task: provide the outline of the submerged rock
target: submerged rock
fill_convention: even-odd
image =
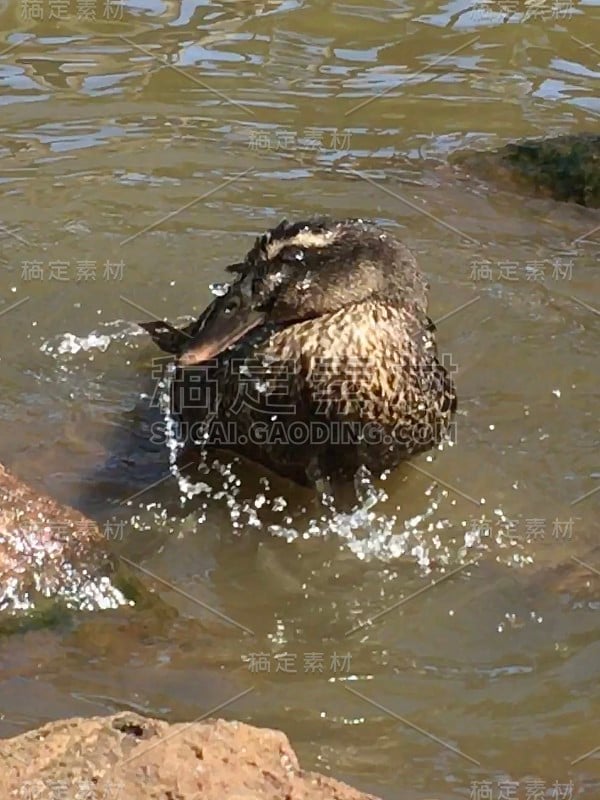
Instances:
[[[109,717],[77,718],[49,723],[38,729],[0,742],[0,796],[4,798],[36,797],[40,800],[50,800],[59,796],[97,800],[151,800],[201,798],[205,800],[363,800],[378,800],[373,796],[362,793],[334,779],[302,770],[287,737],[280,731],[256,728],[242,723],[219,720],[174,724],[129,713],[121,713]]]
[[[593,602],[597,604],[600,599],[600,547],[596,547],[581,557],[574,556],[555,565],[547,566],[537,571],[531,582],[532,587],[542,589],[546,592],[568,596],[574,602]]]
[[[33,615],[40,621],[54,615],[59,607],[86,610],[116,607],[128,602],[121,591],[112,583],[113,563],[108,551],[106,538],[98,526],[75,509],[61,505],[48,496],[41,495],[0,465],[0,630],[6,626],[8,617]]]
[[[561,201],[571,202],[590,207],[600,207],[600,134],[582,133],[545,138],[519,140],[494,151],[470,151],[453,154],[450,162],[462,170],[508,187],[532,192]]]

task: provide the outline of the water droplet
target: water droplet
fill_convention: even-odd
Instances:
[[[219,282],[215,283],[211,283],[209,286],[210,291],[216,296],[219,297],[226,295],[230,288],[231,284],[226,282]]]

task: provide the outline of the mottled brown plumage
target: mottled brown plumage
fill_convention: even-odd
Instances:
[[[299,483],[312,485],[320,478],[351,479],[361,464],[378,474],[413,454],[431,448],[445,436],[456,404],[453,382],[437,357],[433,326],[427,315],[427,285],[410,250],[377,225],[359,220],[334,221],[319,219],[293,224],[284,222],[258,239],[243,261],[227,268],[238,276],[224,294],[216,298],[196,321],[179,331],[164,322],[142,323],[162,349],[177,356],[176,374],[171,387],[172,405],[190,447],[231,449]]]

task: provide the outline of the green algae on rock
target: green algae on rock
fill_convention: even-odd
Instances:
[[[456,153],[450,159],[455,166],[493,182],[558,200],[595,208],[600,207],[600,134],[583,133],[544,138],[525,139],[510,143],[500,149],[491,151],[471,151]]]

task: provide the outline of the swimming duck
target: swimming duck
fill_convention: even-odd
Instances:
[[[320,480],[352,479],[361,465],[379,475],[413,454],[433,447],[446,437],[457,402],[453,382],[437,356],[433,324],[427,314],[427,285],[410,250],[378,225],[358,219],[338,221],[320,218],[296,223],[283,222],[258,238],[242,262],[226,267],[236,278],[224,287],[197,320],[179,330],[162,321],[140,323],[162,350],[176,356],[176,370],[170,388],[172,409],[181,426],[187,448],[232,450],[302,485],[316,486]]]

